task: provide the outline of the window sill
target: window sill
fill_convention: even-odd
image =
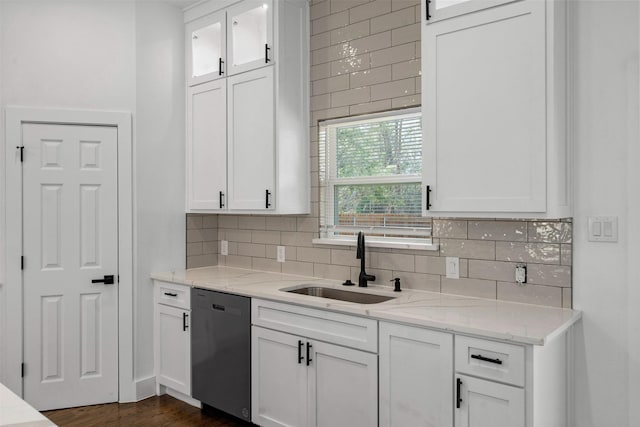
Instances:
[[[403,249],[414,250],[437,251],[440,245],[431,243],[404,242],[396,241],[382,241],[371,239],[366,241],[366,246],[376,248],[384,248]],[[356,239],[343,239],[321,238],[316,238],[312,240],[313,244],[321,245],[340,246],[356,246]]]

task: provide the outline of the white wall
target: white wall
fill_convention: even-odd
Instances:
[[[150,271],[184,267],[184,245],[174,245],[185,240],[183,197],[184,189],[184,92],[182,11],[176,7],[157,2],[113,1],[17,1],[0,1],[0,105],[101,110],[124,111],[133,113],[134,207],[134,318],[134,380],[149,379],[153,369],[152,344],[152,295],[149,275]],[[154,391],[149,381],[141,381],[136,392],[127,398],[141,397]],[[0,270],[0,293],[3,286],[16,286],[5,282]],[[0,225],[4,216],[4,201],[0,199]],[[0,142],[4,148],[4,130],[0,128]],[[4,179],[4,160],[0,165],[0,176]],[[4,333],[0,324],[0,348]]]
[[[574,217],[574,306],[583,311],[583,322],[576,330],[575,349],[575,427],[640,426],[638,415],[640,380],[638,365],[640,295],[637,269],[640,261],[638,222],[640,218],[640,194],[638,132],[639,113],[638,106],[638,30],[639,16],[638,3],[634,1],[599,1],[571,1],[573,64],[569,75],[573,93],[573,126],[575,181]],[[587,217],[592,215],[614,215],[619,217],[620,237],[618,243],[595,243],[587,241]]]

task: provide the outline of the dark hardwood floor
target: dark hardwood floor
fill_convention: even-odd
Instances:
[[[199,409],[189,405],[168,395],[146,399],[141,402],[120,404],[116,403],[73,408],[43,412],[51,421],[61,427],[86,427],[109,426],[133,427],[154,426],[188,427],[192,426],[211,427],[245,427],[249,424],[223,413],[211,410],[203,412]]]

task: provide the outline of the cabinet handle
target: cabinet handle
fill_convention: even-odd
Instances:
[[[183,312],[183,331],[186,331],[188,328],[189,327],[187,323],[188,314]]]
[[[165,292],[164,291],[164,295],[172,297],[177,297],[177,293]]]
[[[224,62],[222,58],[220,56],[219,61],[219,74],[220,76],[224,74],[223,70],[223,66]]]
[[[224,196],[224,194],[221,190],[219,193],[219,205],[221,210],[224,206],[223,198]]]
[[[300,339],[298,342],[298,363],[301,364],[301,363],[304,358],[302,355],[302,351],[303,343]]]
[[[471,358],[500,365],[504,364],[503,363],[502,360],[495,358],[497,359],[488,358],[479,354],[475,355],[471,355]]]
[[[265,63],[269,63],[271,60],[269,58],[269,51],[272,49],[270,48],[269,48],[268,44],[265,44]]]
[[[459,378],[457,378],[456,381],[456,408],[459,409],[462,401],[464,400],[461,397],[461,390],[462,380]]]
[[[425,195],[426,193],[426,210],[430,210],[431,205],[430,200],[430,196],[431,190],[430,185],[427,185]]]
[[[266,201],[265,206],[267,209],[271,207],[270,199],[271,193],[267,188],[265,191],[265,197]]]
[[[426,18],[427,22],[431,18],[429,5],[431,2],[431,0],[425,0]]]
[[[310,357],[310,350],[312,347],[312,346],[308,341],[306,344],[306,356],[307,360],[306,365],[309,366],[312,360]]]

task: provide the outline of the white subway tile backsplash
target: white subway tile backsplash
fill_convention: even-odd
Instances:
[[[354,88],[372,85],[391,81],[391,66],[384,66],[377,68],[361,71],[351,73],[350,80],[350,86]]]
[[[402,45],[394,46],[384,49],[374,51],[370,53],[370,61],[371,67],[377,67],[401,62],[411,60],[417,58],[416,54],[415,43],[408,43]]]
[[[369,28],[369,23],[370,22],[366,21],[361,22],[345,26],[330,32],[330,44],[336,44],[356,39],[370,35]]]
[[[512,242],[527,241],[527,223],[520,221],[502,221],[485,220],[481,221],[470,221],[468,225],[468,239],[483,240],[508,241]]]
[[[372,18],[370,22],[371,27],[370,30],[372,34],[406,26],[415,23],[415,8],[406,8],[378,17]]]
[[[354,7],[355,8],[350,9],[350,22],[356,22],[366,20],[367,24],[369,19],[383,15],[388,14],[391,10],[391,4],[390,0],[377,0],[370,2],[363,5]]]
[[[401,97],[414,94],[415,92],[415,81],[412,77],[408,79],[398,80],[390,82],[371,86],[371,100],[374,101],[391,98]]]
[[[504,242],[496,242],[496,260],[524,262],[552,264],[560,264],[560,245],[556,244],[536,243]]]

